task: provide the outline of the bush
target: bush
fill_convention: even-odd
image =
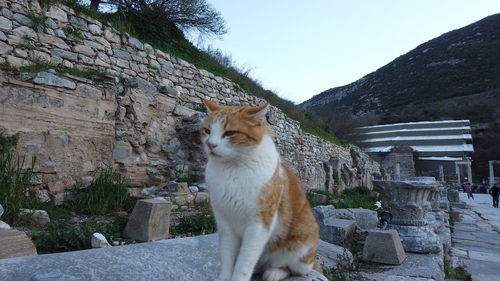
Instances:
[[[96,232],[102,233],[110,243],[113,240],[122,240],[120,238],[127,222],[127,218],[121,217],[116,217],[112,224],[104,226],[95,222],[85,222],[79,225],[74,225],[69,223],[65,220],[53,220],[48,226],[47,231],[33,231],[33,241],[39,254],[63,252],[80,250],[91,249],[91,242],[92,234]]]
[[[108,167],[101,170],[99,176],[93,180],[88,188],[82,190],[74,189],[75,193],[72,202],[74,210],[80,212],[98,215],[108,213],[114,211],[124,211],[130,196],[128,194],[129,180],[122,177],[111,168]]]
[[[4,207],[5,211],[2,217],[3,220],[10,224],[16,225],[19,221],[20,216],[19,212],[21,208],[28,208],[36,203],[36,198],[30,189],[31,184],[30,182],[32,177],[35,160],[34,156],[30,169],[24,170],[25,158],[17,155],[10,149],[17,144],[18,139],[18,135],[8,136],[4,136],[0,132],[0,203]]]

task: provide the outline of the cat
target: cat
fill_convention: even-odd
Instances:
[[[284,279],[290,275],[306,275],[314,268],[320,270],[314,262],[319,242],[318,227],[303,189],[298,180],[281,159],[274,143],[271,130],[266,121],[267,104],[256,107],[230,106],[221,106],[207,100],[203,100],[209,114],[202,123],[200,135],[204,150],[208,158],[205,175],[210,201],[216,221],[220,246],[221,269],[217,281],[248,281],[254,273],[262,273],[263,281],[275,281]]]

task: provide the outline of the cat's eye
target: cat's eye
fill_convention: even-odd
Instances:
[[[225,131],[223,135],[223,137],[229,137],[234,135],[238,132],[236,131]]]
[[[211,131],[209,131],[211,130],[207,128],[203,128],[203,131],[204,133],[209,135]]]

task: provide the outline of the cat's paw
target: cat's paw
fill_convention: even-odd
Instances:
[[[262,276],[262,279],[265,281],[278,281],[286,278],[289,274],[289,272],[284,270],[280,268],[269,268],[267,269],[266,269]]]

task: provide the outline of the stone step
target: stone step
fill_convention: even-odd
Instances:
[[[32,241],[29,239],[25,233],[14,229],[0,229],[0,259],[6,258],[10,258],[26,256],[30,256],[37,255],[36,249]]]

